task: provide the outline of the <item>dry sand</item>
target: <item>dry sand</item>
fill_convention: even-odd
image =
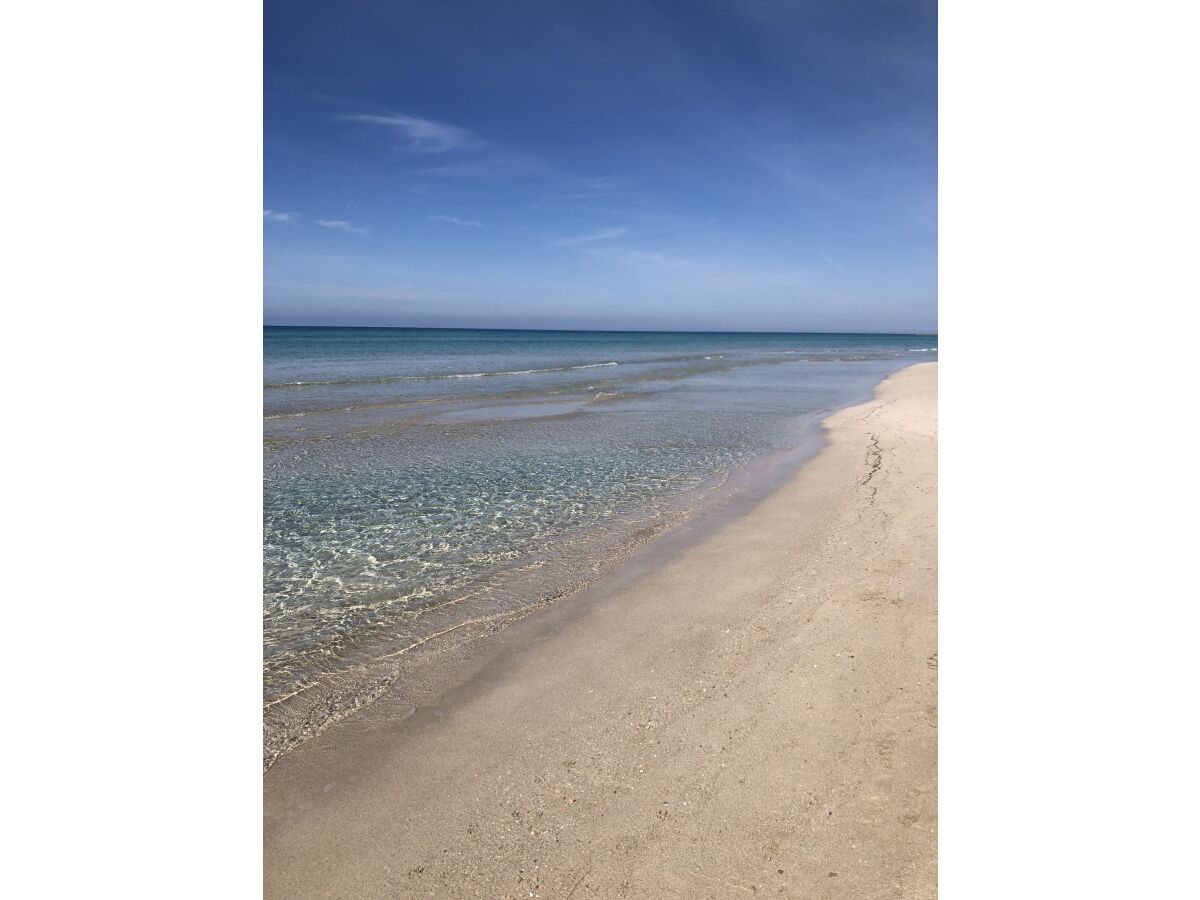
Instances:
[[[593,589],[525,618],[489,637],[484,651],[424,664],[408,697],[385,698],[282,758],[265,777],[266,895],[271,898],[482,897],[489,898],[934,897],[936,886],[936,363],[905,368],[878,387],[875,401],[836,413],[826,423],[831,444],[755,509],[687,546],[662,545],[653,566],[631,564]]]

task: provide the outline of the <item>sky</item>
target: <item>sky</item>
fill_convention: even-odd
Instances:
[[[266,324],[691,330],[936,332],[936,2],[897,0],[679,0],[516,2],[339,0],[266,0],[264,58],[264,311]]]

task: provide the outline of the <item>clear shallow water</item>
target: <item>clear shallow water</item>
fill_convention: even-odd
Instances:
[[[936,336],[608,333],[267,327],[264,332],[264,690],[269,709],[282,697],[319,695],[324,683],[342,677],[338,691],[348,693],[344,673],[364,671],[413,643],[456,624],[536,604],[585,584],[633,546],[694,508],[704,496],[755,461],[815,440],[820,419],[834,408],[869,397],[874,384],[899,367],[936,358]],[[363,692],[379,681],[363,675]]]

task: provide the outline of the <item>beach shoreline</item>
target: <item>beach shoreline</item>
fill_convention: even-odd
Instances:
[[[747,512],[785,483],[827,444],[823,422],[830,414],[869,398],[877,381],[862,383],[837,404],[809,410],[788,418],[775,435],[774,445],[709,476],[700,484],[679,490],[634,513],[593,523],[564,545],[544,545],[534,557],[504,573],[491,573],[485,581],[467,585],[457,596],[437,598],[437,603],[416,607],[345,636],[322,661],[323,671],[311,673],[305,681],[281,686],[275,678],[264,678],[264,772],[281,756],[353,716],[386,694],[397,704],[415,708],[424,692],[415,686],[430,682],[426,669],[440,673],[435,683],[456,680],[462,674],[444,665],[443,656],[462,664],[471,653],[486,653],[485,643],[499,630],[554,603],[569,601],[623,569],[634,572],[655,566],[700,541],[718,527]]]
[[[880,384],[873,401],[837,412],[826,420],[828,446],[754,508],[690,543],[683,536],[623,565],[567,603],[553,604],[497,630],[482,649],[446,639],[438,654],[407,673],[404,696],[385,696],[281,758],[265,778],[266,896],[642,897],[731,895],[763,892],[788,896],[934,896],[936,880],[936,362],[903,368]]]

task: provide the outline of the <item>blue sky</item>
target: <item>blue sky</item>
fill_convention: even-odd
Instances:
[[[345,324],[465,327],[904,331],[936,331],[936,4],[895,0],[698,0],[670,2],[388,2],[267,0],[265,7],[264,289],[267,324]]]

